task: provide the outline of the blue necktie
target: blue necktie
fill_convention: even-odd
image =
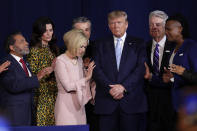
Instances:
[[[153,62],[153,68],[155,75],[159,75],[159,44],[157,43],[154,51]]]
[[[121,39],[119,38],[118,37],[115,49],[116,55],[117,68],[119,71],[119,68],[121,56],[122,51],[121,50],[121,43],[120,45]]]

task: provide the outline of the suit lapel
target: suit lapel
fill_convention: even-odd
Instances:
[[[168,67],[169,63],[169,60],[172,53],[174,49],[174,45],[175,47],[174,43],[170,42],[166,40],[164,47],[162,59],[161,61],[160,74],[162,74],[164,70],[164,67]],[[149,62],[148,64],[152,73],[153,70],[153,66],[151,62],[151,58],[152,46],[152,44],[153,46],[152,41],[150,41],[146,44],[148,44],[147,47],[147,52],[148,62]]]
[[[152,70],[152,67],[151,59],[152,45],[152,41],[149,41],[147,44],[147,51],[148,63],[147,63],[149,66],[150,68],[151,66],[150,70]]]
[[[165,43],[163,54],[161,63],[160,72],[163,72],[164,71],[164,67],[166,67],[167,68],[169,64],[169,61],[170,57],[173,52],[174,48],[174,44],[167,41]]]
[[[124,47],[123,47],[121,59],[120,64],[118,76],[118,80],[124,79],[124,76],[126,76],[131,72],[128,69],[132,70],[132,68],[135,68],[137,57],[135,52],[136,46],[136,42],[137,41],[133,40],[127,36],[125,40]]]
[[[186,55],[184,54],[187,49],[187,44],[190,44],[188,43],[184,41],[184,42],[178,50],[175,56],[174,55],[173,63],[175,64],[182,65],[182,63],[178,63],[180,62],[183,55]],[[176,57],[176,58],[175,59],[175,57]],[[177,61],[178,61],[179,62],[177,62]]]
[[[107,44],[106,49],[103,49],[107,52],[108,52],[109,57],[109,61],[112,61],[109,63],[112,63],[111,67],[114,72],[114,75],[118,77],[116,78],[121,81],[120,79],[124,79],[124,76],[128,76],[126,75],[131,71],[128,71],[128,68],[132,70],[132,66],[133,67],[135,68],[137,57],[135,52],[136,46],[136,41],[132,39],[133,38],[127,36],[125,40],[122,52],[120,64],[119,69],[119,71],[117,70],[117,66],[115,54],[115,49],[113,37],[111,37],[106,44]]]
[[[128,37],[126,37],[123,48],[121,57],[119,70],[121,71],[124,65],[125,63],[126,65],[126,60],[128,55],[129,47],[128,43],[129,43]]]
[[[110,53],[109,54],[109,59],[110,57],[109,61],[112,61],[109,63],[113,63],[112,64],[111,68],[112,66],[112,70],[114,70],[116,75],[118,71],[117,70],[117,66],[115,53],[115,49],[113,36],[112,36],[107,43],[107,47],[106,52]]]
[[[190,44],[186,42],[186,39],[178,50],[176,54],[183,54],[187,48],[187,44]]]
[[[18,71],[21,72],[26,76],[24,69],[22,67],[18,62],[13,56],[9,54],[9,58],[11,62],[11,64],[13,64]]]
[[[24,59],[27,67],[31,74],[32,74],[31,66],[30,65],[27,61],[27,57],[25,55]]]

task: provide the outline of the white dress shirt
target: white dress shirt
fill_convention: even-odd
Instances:
[[[121,48],[121,52],[122,52],[124,45],[124,44],[126,37],[127,33],[125,31],[125,33],[122,37],[118,38],[114,36],[113,35],[114,39],[114,47],[116,47],[117,41],[117,39],[120,39]]]

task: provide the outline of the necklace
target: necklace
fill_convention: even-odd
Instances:
[[[70,54],[66,52],[65,55],[67,55],[68,58],[73,65],[77,65],[78,61],[78,57],[72,57],[69,55]]]
[[[77,65],[78,61],[77,63],[77,58],[73,58],[75,59],[70,59],[70,60],[73,65]]]
[[[48,43],[46,43],[42,42],[42,47],[44,48],[48,47]]]

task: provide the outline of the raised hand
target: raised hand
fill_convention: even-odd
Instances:
[[[93,70],[95,67],[96,66],[94,61],[90,62],[90,64],[88,66],[88,68],[85,74],[86,76],[86,81],[89,81],[90,80],[92,76]]]
[[[90,65],[90,60],[92,60],[88,57],[86,57],[83,61],[84,67],[87,68],[88,68],[89,63]]]
[[[8,70],[8,66],[9,66],[11,62],[9,61],[8,61],[4,62],[4,63],[0,65],[0,73],[4,71]]]
[[[144,78],[149,80],[150,78],[151,80],[152,75],[148,66],[146,62],[144,63],[145,67],[145,70],[146,68]]]
[[[44,76],[48,75],[53,72],[53,68],[51,67],[47,67],[43,68],[40,72],[38,72],[37,76],[38,80],[41,80]]]

